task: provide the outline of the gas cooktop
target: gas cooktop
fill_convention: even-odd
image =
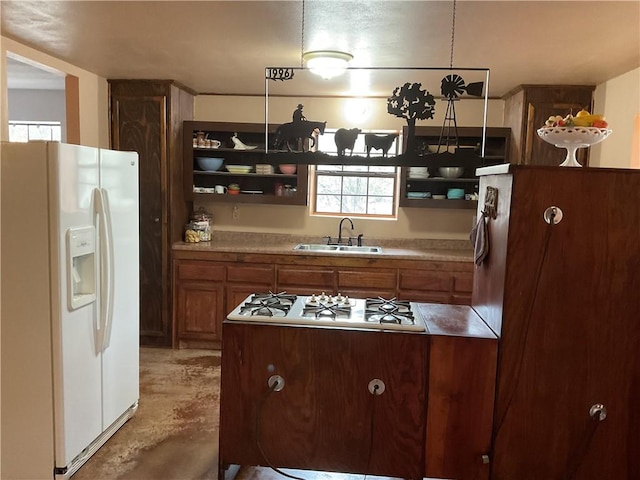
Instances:
[[[263,294],[259,293],[250,295],[226,317],[230,320],[252,322],[250,321],[297,325],[308,325],[342,327],[381,330],[410,331],[425,331],[425,323],[413,306],[413,302],[381,298],[352,298],[339,294],[335,296],[323,294],[304,296],[268,292]]]

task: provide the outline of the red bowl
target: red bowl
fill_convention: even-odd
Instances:
[[[228,189],[228,194],[232,195],[236,195],[240,193],[240,190],[238,189]]]
[[[295,164],[282,164],[278,166],[281,173],[290,175],[295,174],[297,169],[297,165]]]

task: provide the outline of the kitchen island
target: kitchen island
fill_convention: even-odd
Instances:
[[[233,310],[223,325],[223,355],[221,384],[220,479],[230,465],[240,464],[392,476],[418,480],[424,476],[446,478],[488,478],[488,466],[481,457],[489,452],[497,349],[497,337],[469,307],[409,302],[373,302],[374,308],[364,299],[346,299],[352,307],[344,311],[344,297],[291,296],[293,305],[279,312],[281,295],[251,294]],[[317,311],[318,303],[341,307],[339,312]],[[376,317],[377,308],[386,313]],[[397,323],[388,316],[400,317]]]
[[[251,292],[286,292],[303,295],[324,292],[331,294],[340,293],[354,297],[377,296],[423,302],[470,305],[473,275],[472,253],[468,241],[426,240],[366,241],[368,245],[382,245],[382,253],[343,253],[313,252],[293,250],[298,243],[313,243],[314,239],[285,235],[221,232],[214,232],[212,241],[199,243],[174,243],[172,253],[174,347],[221,348],[222,321],[231,310]]]

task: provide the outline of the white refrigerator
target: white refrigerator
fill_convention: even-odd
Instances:
[[[139,395],[139,291],[138,154],[131,152],[122,152],[51,142],[3,143],[0,161],[1,283],[0,287],[1,447],[0,478],[37,480],[69,477],[133,415],[137,408]]]

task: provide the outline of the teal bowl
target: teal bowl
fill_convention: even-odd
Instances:
[[[450,199],[460,199],[464,198],[465,193],[464,189],[460,188],[449,188],[447,192],[447,198]]]

